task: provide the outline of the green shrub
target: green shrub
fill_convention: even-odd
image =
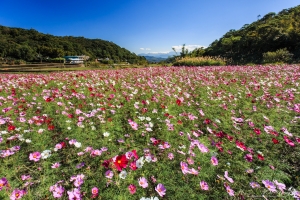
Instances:
[[[286,48],[282,49],[279,49],[274,52],[269,52],[263,53],[263,62],[266,63],[287,63],[291,62],[293,55],[293,54],[289,52]]]
[[[224,58],[218,57],[186,57],[184,58],[180,58],[176,59],[175,63],[172,64],[175,66],[219,66],[226,65],[226,61]]]

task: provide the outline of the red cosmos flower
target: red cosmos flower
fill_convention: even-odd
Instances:
[[[182,124],[182,121],[180,120],[177,121],[178,124]]]
[[[138,159],[139,158],[136,152],[136,150],[132,150],[131,152],[132,152],[134,157],[136,158],[134,159]]]
[[[154,138],[150,138],[150,139],[154,146],[155,146],[161,143],[161,140],[158,140]]]
[[[73,114],[68,114],[68,116],[67,114],[68,118],[74,118]]]
[[[109,168],[109,167],[111,160],[112,159],[108,160],[104,160],[104,163],[103,161],[102,166],[106,167],[104,168]]]
[[[114,164],[118,171],[120,171],[124,168],[126,168],[128,161],[125,155],[120,155],[116,157]]]
[[[258,159],[263,161],[264,159],[264,157],[260,154],[257,155]]]
[[[142,113],[145,113],[149,110],[147,108],[143,108],[141,109]]]
[[[179,107],[181,104],[181,100],[177,99],[176,102],[176,103]]]
[[[244,143],[237,140],[236,142],[236,146],[243,151],[247,150],[247,148],[244,144]]]
[[[52,99],[48,97],[48,99],[47,97],[45,101],[47,102],[51,102],[52,100]]]
[[[55,126],[54,128],[54,125],[49,124],[48,126],[48,130],[54,130]]]
[[[233,137],[229,135],[226,135],[227,139],[231,141],[233,140]]]
[[[209,119],[205,119],[204,122],[206,124],[210,124],[211,122],[211,120]]]
[[[135,161],[130,164],[130,169],[134,171],[137,169],[136,162]]]
[[[225,133],[222,131],[219,132],[215,134],[217,136],[215,137],[222,138],[225,136]]]
[[[62,148],[66,147],[66,143],[64,142],[59,143],[61,144]]]
[[[277,139],[273,138],[272,139],[272,140],[274,144],[278,144],[279,142]]]
[[[276,131],[272,131],[271,129],[270,134],[271,134],[275,136],[278,136],[278,133]]]
[[[15,130],[16,127],[12,125],[9,125],[8,127],[8,131],[12,131]]]
[[[254,128],[254,132],[258,135],[262,134],[261,133],[260,129],[256,128]]]

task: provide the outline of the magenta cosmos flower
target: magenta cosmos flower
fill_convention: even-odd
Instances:
[[[163,184],[159,183],[155,189],[162,198],[166,193],[166,189]]]
[[[15,191],[14,189],[10,197],[10,200],[14,200],[21,199],[26,193],[26,191],[24,190],[15,189]]]
[[[214,155],[212,158],[211,156],[211,161],[212,165],[216,166],[217,164],[218,166],[218,160]]]
[[[0,192],[4,186],[7,186],[8,182],[6,178],[4,177],[0,179]]]
[[[136,193],[136,186],[132,184],[131,183],[128,187],[129,192],[132,194]]]
[[[39,152],[33,152],[35,153],[30,153],[29,158],[29,160],[33,160],[35,162],[39,161],[41,157],[41,153]]]

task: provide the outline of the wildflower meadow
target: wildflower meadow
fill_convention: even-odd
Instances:
[[[142,200],[175,199],[300,199],[300,94],[300,65],[286,65],[284,66],[233,66],[211,67],[160,67],[111,70],[98,70],[41,74],[0,74],[0,199],[25,199],[29,200],[64,199]]]

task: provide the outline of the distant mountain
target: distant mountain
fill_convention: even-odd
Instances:
[[[147,62],[144,57],[138,56],[134,53],[111,42],[99,39],[90,39],[82,37],[64,36],[64,37],[41,33],[33,29],[12,28],[3,26],[0,25],[0,58],[9,59],[21,59],[27,61],[33,61],[43,59],[43,60],[48,59],[61,57],[69,55],[85,55],[89,56],[91,60],[102,58],[107,58],[116,62],[120,62],[125,61],[131,63],[143,63]]]
[[[167,58],[156,57],[152,56],[142,56],[145,57],[148,62],[152,63],[156,63],[166,60]]]
[[[170,57],[174,57],[172,56],[176,55],[176,53],[171,51],[172,52],[158,53],[160,52],[145,53],[137,54],[140,56],[145,56],[143,57],[147,56],[161,58],[165,58],[165,59]]]

